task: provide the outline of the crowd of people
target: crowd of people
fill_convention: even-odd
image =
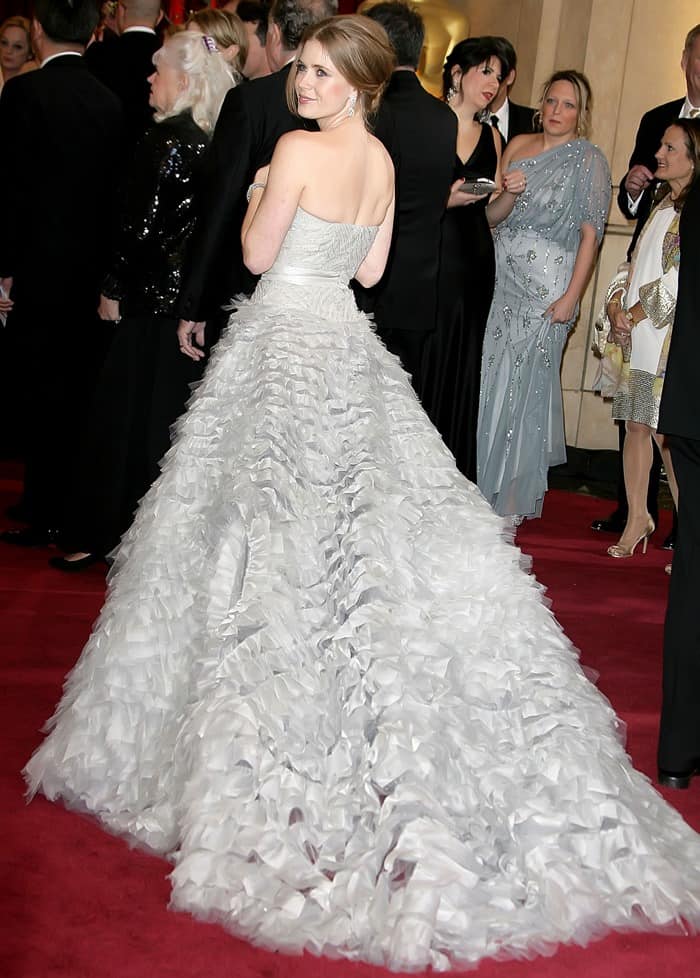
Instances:
[[[71,573],[110,558],[107,601],[51,723],[51,731],[25,769],[29,789],[93,814],[110,829],[173,859],[173,903],[277,949],[329,952],[398,968],[445,967],[564,941],[585,941],[605,928],[662,928],[700,923],[700,841],[624,755],[610,706],[588,682],[503,527],[540,514],[550,466],[565,458],[559,364],[601,241],[611,196],[610,168],[589,135],[593,97],[587,77],[572,68],[551,74],[535,111],[509,101],[517,65],[513,45],[503,37],[464,38],[444,62],[442,101],[424,91],[416,74],[425,35],[419,12],[402,2],[383,0],[359,15],[337,16],[335,0],[273,0],[270,10],[248,0],[193,15],[183,29],[163,31],[158,0],[126,0],[104,6],[100,25],[93,0],[36,0],[30,51],[4,45],[0,131],[13,134],[0,157],[0,185],[11,190],[0,248],[0,305],[12,396],[32,395],[23,412],[24,494],[14,513],[27,525],[1,534],[6,545],[64,547],[51,565]],[[680,393],[690,363],[697,303],[696,239],[700,154],[700,25],[688,33],[683,58],[689,96],[659,134],[653,170],[631,166],[625,192],[650,204],[632,259],[608,289],[606,370],[616,418],[624,423],[627,518],[611,557],[630,557],[655,529],[646,505],[652,438],[661,446],[681,518],[666,642],[659,781],[687,788],[700,763],[697,656],[700,641],[691,602],[698,575],[697,512],[698,431]]]
[[[515,522],[541,514],[549,468],[566,460],[559,370],[563,351],[595,259],[609,205],[610,175],[604,156],[587,139],[593,99],[587,79],[575,71],[559,71],[546,83],[538,111],[514,104],[507,95],[516,77],[517,55],[509,40],[498,37],[466,38],[454,46],[443,68],[443,102],[427,97],[415,76],[425,36],[419,13],[401,25],[394,72],[372,126],[392,156],[398,181],[394,241],[388,267],[379,285],[368,291],[353,281],[358,307],[374,317],[379,335],[411,376],[414,389],[464,475],[477,483],[496,511]],[[255,280],[242,263],[237,231],[243,216],[242,196],[253,156],[269,158],[280,134],[301,124],[279,99],[280,74],[300,38],[281,37],[279,24],[260,3],[242,0],[192,14],[184,28],[200,34],[228,64],[236,94],[226,101],[220,122],[205,137],[211,143],[193,171],[189,208],[174,212],[180,241],[177,262],[170,256],[172,315],[184,322],[186,352],[200,359],[187,340],[188,332],[207,336],[207,351],[215,344],[236,294],[252,292]],[[186,401],[186,391],[166,406],[154,397],[160,430],[141,466],[120,466],[120,471],[149,471],[150,478],[128,478],[119,504],[78,460],[105,455],[85,447],[95,442],[97,410],[74,430],[71,445],[60,446],[79,490],[71,492],[72,512],[96,513],[120,512],[109,533],[75,533],[75,521],[60,502],[62,491],[48,490],[52,503],[34,506],[32,500],[43,491],[33,478],[31,422],[24,445],[28,460],[28,485],[15,512],[30,526],[4,535],[7,543],[61,542],[68,555],[51,559],[59,570],[79,570],[107,557],[127,528],[138,500],[157,473],[170,428]],[[100,21],[83,55],[90,72],[120,99],[123,129],[116,159],[122,159],[112,201],[128,200],[131,158],[154,122],[150,80],[153,55],[175,29],[164,29],[158,0],[102,4]],[[612,556],[632,554],[637,540],[646,541],[658,522],[656,502],[648,511],[636,498],[645,487],[651,441],[632,417],[620,429],[633,431],[626,453],[627,471],[617,512],[593,527],[621,531],[620,543],[608,549]],[[6,76],[36,67],[29,23],[12,17],[0,28]],[[20,355],[26,342],[20,311],[10,316],[7,353]],[[95,345],[84,391],[109,367],[105,341]],[[380,2],[366,12],[385,28],[396,30],[393,11]],[[648,182],[653,171],[635,162],[627,179],[634,191],[639,171]],[[127,430],[116,401],[112,400],[112,430]],[[649,191],[643,195],[638,231],[649,212]],[[196,366],[175,371],[192,382],[199,376]],[[651,466],[650,498],[657,489],[659,467]],[[665,467],[676,499],[672,465],[667,451]],[[123,481],[106,467],[103,474],[114,486]],[[102,320],[115,321],[103,301],[99,306]],[[8,397],[17,395],[17,377],[7,384]],[[622,388],[617,393],[615,417],[621,419]],[[628,497],[634,496],[634,514],[627,520]],[[101,380],[97,398],[108,407]],[[435,149],[430,155],[421,151],[427,139]],[[248,86],[249,80],[267,79],[266,85]],[[499,191],[483,193],[490,179]],[[151,243],[166,232],[154,228]],[[687,50],[698,40],[690,33]]]

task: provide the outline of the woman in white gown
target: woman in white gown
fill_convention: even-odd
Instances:
[[[30,790],[96,815],[107,828],[172,859],[172,903],[264,946],[379,962],[396,969],[445,968],[490,956],[532,954],[560,941],[584,941],[610,928],[692,927],[700,918],[700,839],[632,767],[619,740],[613,711],[587,679],[502,524],[473,486],[464,479],[424,414],[399,363],[382,347],[346,285],[353,275],[368,286],[382,274],[391,232],[393,180],[389,159],[363,123],[391,70],[390,53],[377,25],[362,17],[340,17],[311,28],[291,78],[300,114],[318,120],[320,133],[290,133],[280,141],[268,173],[258,174],[243,232],[246,260],[254,271],[266,270],[251,302],[240,305],[179,428],[179,434],[118,553],[104,610],[66,688],[50,733],[25,769]]]

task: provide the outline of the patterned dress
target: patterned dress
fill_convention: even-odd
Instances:
[[[477,445],[477,483],[499,515],[540,516],[547,484],[548,467],[566,461],[561,388],[559,373],[564,343],[574,322],[551,324],[544,311],[568,289],[584,223],[590,224],[601,240],[611,195],[610,171],[602,152],[587,140],[577,140],[528,158],[515,161],[510,169],[521,169],[527,174],[527,190],[518,197],[511,213],[495,231],[496,279],[494,298],[487,324],[483,348]]]

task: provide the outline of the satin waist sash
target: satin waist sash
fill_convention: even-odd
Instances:
[[[341,286],[347,287],[349,283],[342,279],[337,273],[325,272],[318,270],[292,266],[283,266],[271,270],[263,275],[263,279],[288,282],[292,284],[304,285],[317,283],[322,284],[336,283]]]

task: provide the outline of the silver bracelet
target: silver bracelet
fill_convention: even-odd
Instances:
[[[246,198],[247,202],[250,202],[252,194],[255,189],[265,189],[266,185],[265,183],[257,182],[253,182],[249,187],[246,194]]]

